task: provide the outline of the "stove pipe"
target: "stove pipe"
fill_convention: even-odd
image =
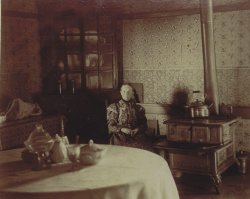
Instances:
[[[213,0],[200,0],[200,17],[201,21],[202,39],[203,56],[204,68],[204,90],[206,103],[209,105],[212,104],[210,111],[211,115],[218,115],[219,113],[219,100],[218,89],[216,71],[216,67],[215,54],[214,43],[213,22]]]

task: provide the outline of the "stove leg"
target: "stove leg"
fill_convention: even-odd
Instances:
[[[214,176],[211,176],[213,181],[214,186],[216,190],[216,193],[219,194],[220,194],[219,185],[221,184],[222,180],[221,179],[221,175],[218,174]]]

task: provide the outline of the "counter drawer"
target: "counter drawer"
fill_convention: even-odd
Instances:
[[[200,126],[193,126],[192,129],[192,142],[195,143],[209,143],[210,141],[210,129],[208,127]]]
[[[190,142],[191,140],[191,126],[187,125],[180,125],[174,124],[170,124],[169,127],[168,140],[173,141],[186,142]]]

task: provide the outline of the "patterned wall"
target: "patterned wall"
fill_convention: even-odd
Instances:
[[[128,20],[124,21],[124,55],[124,82],[143,83],[144,89],[144,103],[171,103],[173,94],[176,90],[181,89],[191,92],[194,90],[199,90],[203,92],[203,70],[202,49],[200,20],[199,15],[194,15],[190,16],[170,17],[158,19],[150,19]],[[216,60],[220,102],[241,106],[250,106],[250,83],[250,64],[250,9],[243,11],[238,11],[219,13],[214,13],[214,31]],[[242,120],[236,133],[236,140],[237,148],[250,151],[250,120]],[[148,119],[156,119],[159,121],[160,133],[164,135],[166,128],[162,121],[168,117],[164,115],[147,114]],[[190,101],[194,100],[190,94]]]
[[[40,90],[41,85],[40,70],[41,72],[40,61],[40,47],[39,43],[40,41],[38,29],[39,29],[38,23],[38,19],[34,17],[24,17],[25,15],[17,15],[14,14],[10,15],[4,15],[2,18],[2,54],[0,76],[0,96],[1,100],[7,96],[11,98],[19,97],[25,100],[29,100],[31,98],[31,94]],[[37,14],[36,0],[27,1],[17,0],[15,1],[12,0],[8,1],[1,1],[3,10],[26,13],[31,14]]]
[[[245,83],[250,81],[250,9],[245,11],[239,11],[224,13],[219,13],[215,15],[214,22],[215,44],[216,60],[217,64],[218,80],[220,96],[221,100],[226,103],[230,103],[234,105],[246,106],[250,106],[250,84]]]
[[[158,102],[167,103],[171,102],[173,91],[179,88],[186,88],[189,90],[199,90],[203,91],[203,71],[202,46],[200,28],[200,20],[198,15],[193,16],[183,17],[173,17],[157,19],[150,19],[130,21],[124,21],[124,28],[124,81],[129,82],[144,83],[144,103],[154,103]]]
[[[238,123],[238,127],[235,134],[236,146],[236,147],[238,150],[242,150],[250,152],[250,120],[248,119],[242,119],[241,122]]]
[[[124,21],[124,81],[129,82],[144,83],[144,103],[153,103],[160,102],[171,103],[173,93],[176,88],[185,87],[190,91],[195,90],[201,90],[203,93],[203,71],[202,48],[200,24],[200,20],[199,15],[188,16],[172,17],[157,19],[150,19],[130,20]],[[250,79],[250,10],[240,11],[220,13],[215,13],[214,19],[215,48],[220,101],[225,103],[229,103],[235,105],[250,106],[250,84],[243,84]]]

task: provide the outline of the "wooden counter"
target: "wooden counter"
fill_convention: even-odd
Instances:
[[[59,134],[64,133],[63,124],[63,122],[64,116],[60,115],[55,115],[47,116],[43,115],[41,116],[34,116],[29,118],[12,121],[8,121],[1,124],[0,125],[0,150],[3,150],[15,148],[24,146],[24,142],[28,137],[31,132],[35,127],[36,123],[41,123],[46,131],[51,135],[54,136],[55,134]]]

